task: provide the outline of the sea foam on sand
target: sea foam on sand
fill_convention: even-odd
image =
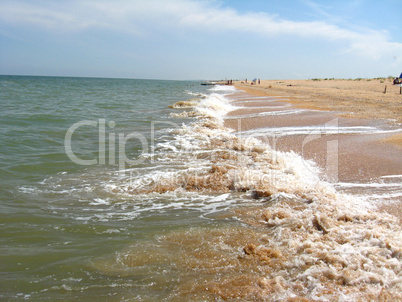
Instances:
[[[129,194],[166,194],[186,192],[224,196],[224,200],[241,195],[246,200],[261,202],[258,206],[235,208],[225,215],[240,220],[244,226],[215,229],[194,229],[178,231],[157,238],[157,247],[150,243],[142,243],[118,254],[114,264],[108,263],[107,269],[117,272],[130,270],[150,263],[163,263],[170,272],[181,276],[172,291],[171,298],[199,300],[216,298],[234,301],[242,300],[253,301],[365,301],[369,300],[392,301],[402,301],[402,231],[394,217],[375,211],[376,207],[368,200],[337,192],[333,185],[319,178],[320,170],[315,164],[292,152],[281,152],[273,150],[257,138],[245,138],[224,127],[224,116],[235,108],[225,96],[212,92],[211,94],[173,105],[174,108],[186,108],[184,112],[172,114],[172,118],[192,117],[195,121],[172,131],[173,139],[156,146],[153,156],[159,164],[169,165],[169,173],[142,175],[142,181],[131,181],[131,185],[114,187],[114,192],[123,192]],[[217,86],[215,92],[229,88]],[[97,264],[98,269],[106,269],[103,264]]]

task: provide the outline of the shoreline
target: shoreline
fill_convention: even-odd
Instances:
[[[337,111],[343,117],[386,119],[394,123],[402,123],[402,98],[399,85],[393,85],[391,81],[387,79],[383,80],[373,79],[361,80],[261,80],[261,84],[255,85],[245,84],[238,81],[233,83],[238,90],[243,90],[253,95],[266,96],[274,96],[301,108],[326,111]],[[386,86],[386,94],[384,92]]]
[[[280,151],[292,151],[314,161],[327,172],[336,171],[336,177],[339,182],[350,183],[365,183],[376,182],[381,183],[387,175],[402,175],[402,169],[401,151],[402,145],[402,135],[399,123],[402,119],[402,95],[399,97],[399,86],[394,86],[387,98],[383,93],[376,92],[373,87],[379,87],[378,83],[373,83],[360,81],[340,80],[315,81],[311,80],[287,81],[266,81],[262,80],[260,85],[247,85],[236,82],[234,85],[241,97],[236,103],[242,104],[242,108],[230,113],[233,118],[225,122],[226,126],[235,130],[241,124],[242,130],[250,131],[261,128],[271,127],[279,130],[283,127],[318,126],[334,119],[340,128],[350,126],[355,127],[388,126],[399,129],[395,135],[393,132],[376,134],[333,134],[309,144],[307,148],[303,148],[303,141],[307,135],[296,135],[284,137],[268,138],[273,147]],[[385,201],[378,205],[378,210],[392,215],[398,218],[400,224],[402,224],[402,201],[400,200],[390,202]],[[271,112],[278,110],[273,106],[275,102],[279,104],[290,104],[287,110],[305,109],[296,115],[271,115],[263,116],[264,112]],[[327,147],[329,141],[337,140],[338,156],[337,167],[329,167]],[[343,87],[339,84],[344,84],[345,88],[341,96],[341,104],[336,104],[337,91],[332,86]],[[356,102],[356,95],[361,94],[363,86],[368,86],[368,96]],[[378,111],[378,107],[384,105],[384,98],[388,103],[396,106]],[[367,102],[369,95],[376,95],[377,99]],[[370,105],[357,110],[362,103]],[[264,109],[265,102],[269,102],[270,106]],[[236,115],[244,117],[236,120]],[[400,113],[397,120],[395,114]],[[362,194],[358,191],[351,193]],[[318,94],[313,90],[318,89]],[[307,83],[306,87],[301,85]],[[326,101],[326,96],[330,101]]]
[[[298,298],[309,300],[312,296],[305,288],[313,288],[325,299],[332,300],[342,293],[350,300],[372,300],[377,299],[400,300],[401,296],[394,277],[384,282],[374,278],[384,278],[384,269],[391,266],[386,262],[394,262],[398,267],[387,276],[395,276],[399,274],[400,233],[402,215],[400,209],[402,166],[400,151],[396,145],[378,143],[393,134],[402,132],[401,127],[386,120],[347,118],[332,110],[326,111],[296,106],[283,97],[277,97],[259,92],[253,95],[237,86],[237,91],[228,95],[229,103],[238,107],[227,113],[224,119],[224,129],[231,129],[236,137],[244,146],[235,146],[234,150],[244,157],[238,163],[248,162],[247,169],[257,170],[263,174],[249,174],[253,183],[249,186],[232,186],[237,191],[251,193],[251,198],[261,201],[261,206],[236,210],[234,216],[261,233],[259,240],[252,240],[243,247],[243,257],[254,261],[259,268],[269,268],[258,276],[258,289],[250,288],[245,291],[263,292],[264,297],[275,297],[281,290],[276,291],[275,287],[291,291]],[[379,251],[378,246],[385,246],[393,252]],[[239,179],[241,183],[245,171],[240,170]],[[377,238],[389,243],[377,244]],[[384,196],[388,198],[386,203],[381,203]],[[257,142],[255,146],[248,145],[249,142]]]

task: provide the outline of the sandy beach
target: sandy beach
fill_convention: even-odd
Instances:
[[[246,91],[254,95],[268,95],[283,98],[295,105],[299,107],[313,109],[336,111],[342,112],[342,116],[361,118],[365,118],[388,119],[398,123],[402,123],[402,96],[400,93],[400,85],[393,85],[392,79],[371,79],[343,80],[315,79],[313,80],[262,80],[260,85],[243,84],[239,81],[233,84],[240,89]]]
[[[324,171],[327,178],[340,183],[382,183],[387,176],[402,175],[402,159],[401,155],[402,137],[400,124],[402,120],[402,97],[399,85],[393,85],[389,79],[355,80],[262,80],[260,85],[252,85],[237,81],[234,86],[243,92],[234,97],[242,108],[228,114],[233,117],[225,122],[226,126],[241,131],[252,131],[252,129],[264,129],[268,127],[277,131],[274,135],[261,133],[258,136],[266,139],[271,146],[280,151],[293,151],[308,159],[314,160]],[[291,135],[281,135],[281,129],[317,127],[324,127],[332,122],[340,131],[309,140],[308,144],[305,143],[308,133],[302,133]],[[379,210],[388,212],[402,220],[401,201],[397,199],[390,202],[384,202],[379,205]],[[358,129],[362,128],[379,127],[386,130],[375,133],[341,133],[343,129]],[[336,144],[336,162],[330,163],[328,147],[331,142]],[[347,192],[357,194],[367,193],[367,189],[355,188]],[[300,110],[296,115],[293,110]]]

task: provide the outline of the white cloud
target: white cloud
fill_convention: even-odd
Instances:
[[[55,1],[42,1],[34,3],[18,0],[9,1],[3,0],[0,6],[0,22],[10,24],[35,26],[49,30],[64,31],[80,31],[90,29],[107,29],[139,35],[146,34],[155,27],[189,30],[209,30],[214,33],[225,31],[245,32],[265,36],[291,35],[312,39],[320,39],[350,45],[342,51],[356,53],[376,59],[389,54],[397,55],[402,53],[402,43],[390,41],[386,32],[377,30],[354,31],[321,21],[307,22],[299,22],[277,18],[265,13],[240,13],[235,10],[220,7],[209,1],[181,0],[126,1],[84,0],[53,2]]]
[[[44,6],[40,6],[28,3],[20,3],[17,1],[6,1],[1,3],[0,8],[0,20],[6,23],[13,24],[19,24],[51,29],[58,27],[63,27],[67,30],[71,30],[75,27],[85,28],[87,24],[80,21],[77,16],[68,12]]]
[[[253,13],[241,14],[233,10],[227,9],[213,9],[215,10],[193,12],[181,19],[181,23],[187,26],[191,26],[197,28],[209,29],[215,31],[219,30],[240,31],[270,36],[287,35],[294,35],[307,38],[316,38],[336,42],[345,42],[350,46],[343,52],[356,52],[361,55],[367,56],[373,59],[377,59],[392,52],[396,54],[402,53],[402,43],[394,42],[390,42],[387,32],[378,30],[372,30],[368,29],[359,32],[340,27],[332,24],[317,21],[307,22],[298,22],[276,18],[264,13]]]

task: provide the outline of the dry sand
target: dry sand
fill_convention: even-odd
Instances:
[[[319,125],[338,115],[341,125],[358,125],[391,124],[399,128],[402,121],[402,98],[399,85],[393,85],[389,79],[382,80],[378,79],[367,80],[262,80],[260,85],[252,85],[239,82],[234,83],[236,88],[245,91],[246,95],[271,96],[277,99],[276,103],[291,103],[293,107],[316,110],[320,111],[309,111],[290,119],[286,116],[264,117],[241,120],[242,130],[264,127],[274,127],[312,125]],[[392,135],[379,135],[375,136],[359,135],[342,135],[337,137],[339,144],[339,181],[366,181],[378,179],[383,175],[397,175],[402,174],[402,158],[401,154],[402,142],[402,134]],[[320,166],[325,166],[326,146],[326,140],[313,142],[303,153],[300,148],[303,137],[291,136],[275,141],[275,148],[282,151],[295,151],[307,158],[315,160]],[[275,110],[273,103],[269,101],[270,108],[263,108],[267,101],[262,100],[260,105],[256,102],[244,103],[242,109],[232,112],[232,116]],[[402,202],[389,204],[385,204],[379,208],[396,216],[402,221]],[[236,129],[240,124],[237,119],[227,121],[226,126]],[[258,110],[244,108],[248,106],[253,107],[260,106]],[[245,100],[244,94],[239,100]]]
[[[336,111],[342,112],[342,116],[361,118],[366,118],[389,119],[402,124],[402,97],[399,85],[393,85],[391,80],[387,79],[362,79],[360,80],[262,80],[260,85],[241,84],[241,82],[235,82],[236,87],[251,94],[258,95],[266,95],[282,97],[293,104],[299,107],[312,109]],[[386,86],[386,94],[384,92]]]

